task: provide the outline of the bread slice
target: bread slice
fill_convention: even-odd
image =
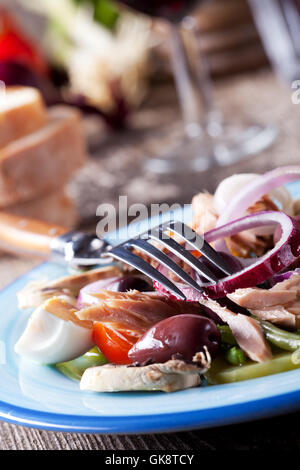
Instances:
[[[37,219],[72,229],[77,225],[79,219],[77,210],[71,198],[67,195],[63,189],[61,189],[34,200],[21,203],[9,207],[9,212],[16,215]]]
[[[57,106],[49,109],[48,123],[38,130],[11,143],[0,149],[0,208],[6,207],[24,201],[30,200],[53,191],[66,183],[78,168],[82,166],[86,158],[86,150],[79,112],[74,108],[66,106]]]
[[[1,90],[0,91],[0,148],[17,139],[33,132],[45,125],[48,119],[47,115],[47,111],[40,93],[37,89],[29,87],[22,87],[14,86]]]

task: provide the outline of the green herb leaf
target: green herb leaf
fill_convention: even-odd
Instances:
[[[119,12],[113,3],[109,0],[99,0],[95,2],[94,13],[94,20],[107,27],[108,29],[113,30],[119,17]]]
[[[113,31],[119,18],[120,13],[117,7],[113,1],[109,0],[72,0],[78,6],[89,3],[93,8],[93,16],[95,21],[109,29]]]

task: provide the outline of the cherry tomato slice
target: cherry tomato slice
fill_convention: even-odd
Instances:
[[[132,334],[129,330],[123,331],[117,330],[109,327],[101,323],[95,323],[93,327],[93,340],[100,350],[104,355],[109,362],[120,365],[128,364],[132,363],[128,357],[128,353],[131,348],[138,338],[134,332]]]

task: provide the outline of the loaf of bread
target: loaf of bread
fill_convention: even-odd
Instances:
[[[11,142],[35,131],[45,125],[48,119],[46,107],[38,90],[30,87],[15,87],[0,88],[0,149]]]
[[[49,109],[47,122],[37,130],[15,140],[0,149],[0,208],[4,208],[45,195],[62,187],[86,160],[86,152],[84,138],[80,120],[80,113],[74,108],[63,106],[57,106]]]
[[[9,212],[13,214],[40,220],[57,225],[72,229],[76,227],[79,217],[74,203],[70,197],[66,193],[63,189],[60,189],[40,198],[34,199],[34,200],[21,203],[9,207]]]

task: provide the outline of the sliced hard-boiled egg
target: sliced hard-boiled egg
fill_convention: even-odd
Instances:
[[[68,361],[77,357],[83,354],[93,346],[92,335],[92,329],[83,327],[71,321],[66,321],[53,315],[45,310],[42,305],[35,310],[31,316],[23,333],[15,346],[15,352],[22,356],[42,364],[51,364]]]

